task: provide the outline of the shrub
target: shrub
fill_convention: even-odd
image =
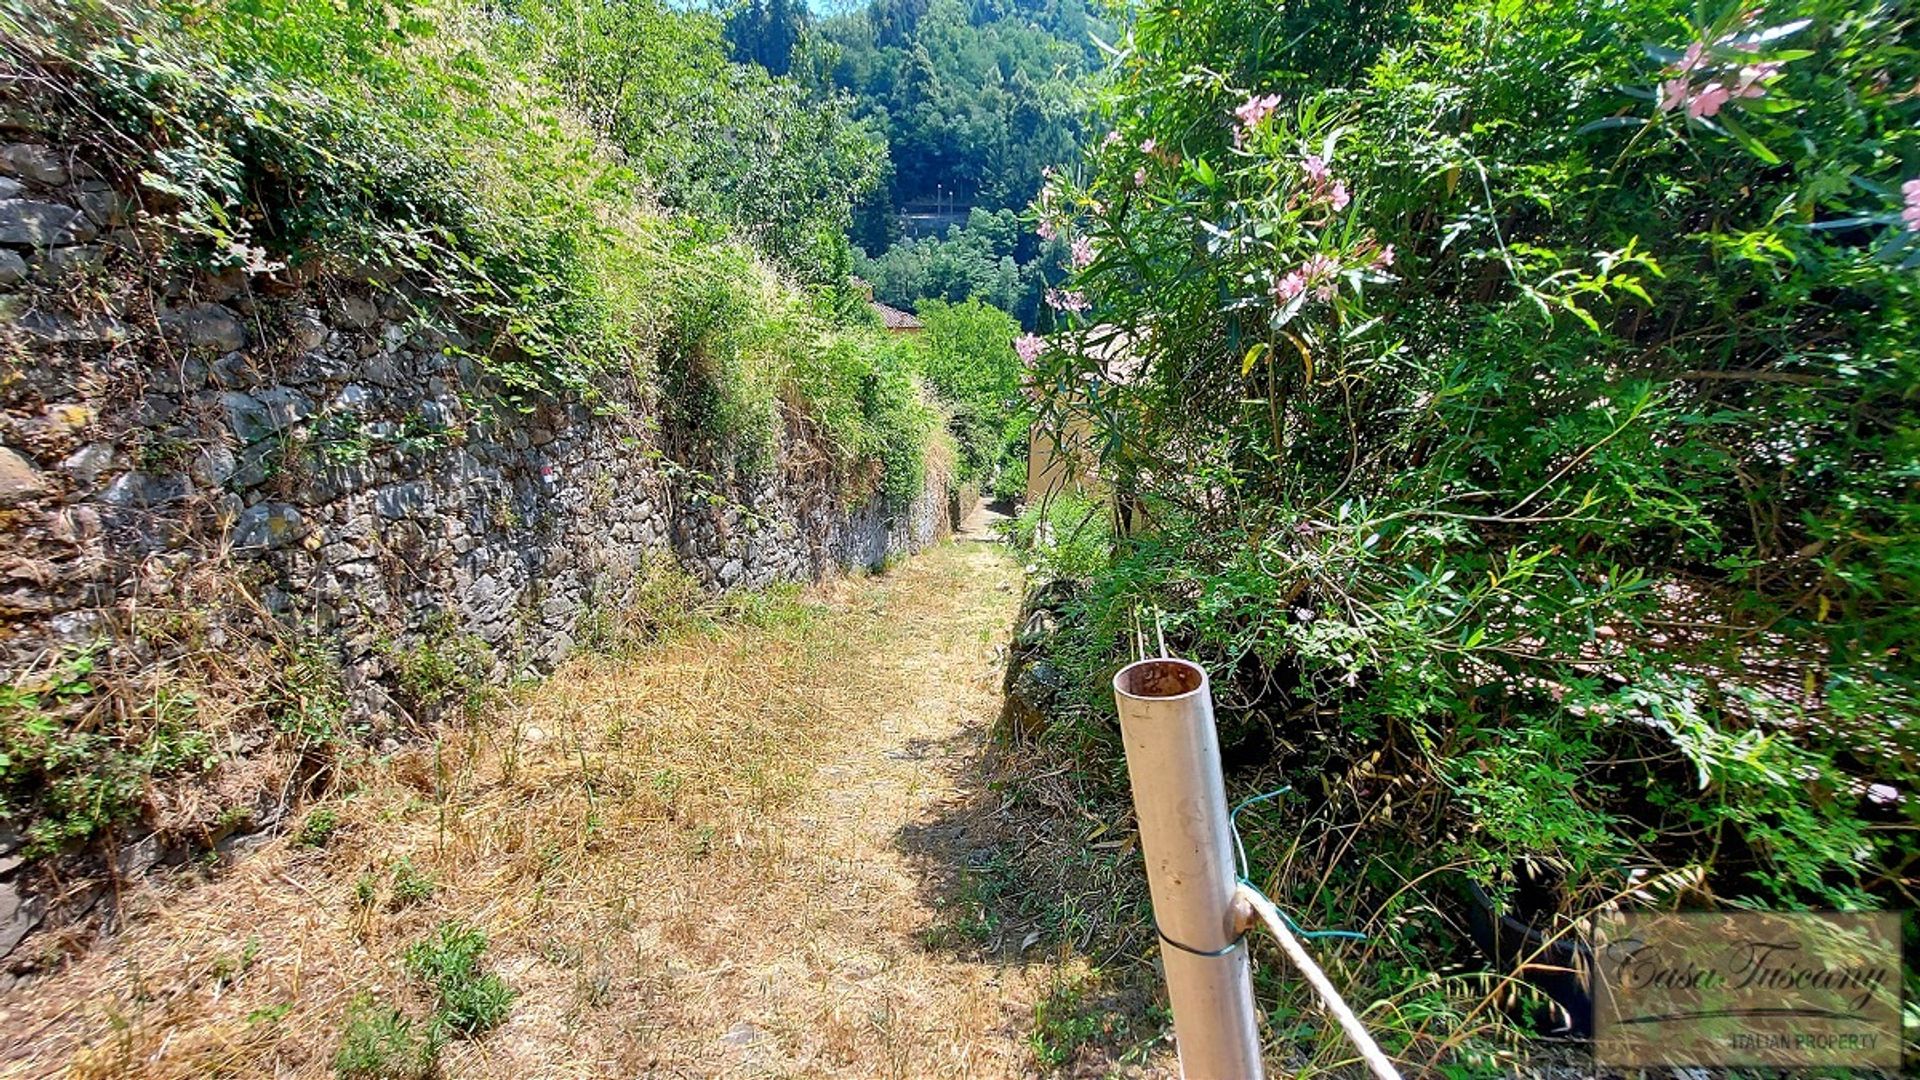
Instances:
[[[784,271],[809,284],[842,291],[852,256],[846,234],[854,205],[877,185],[886,161],[886,145],[867,126],[852,122],[848,97],[830,92],[813,96],[792,80],[772,77],[758,65],[728,63],[719,19],[710,13],[673,7],[653,0],[540,0],[508,4],[513,17],[499,21],[499,38],[562,94],[603,140],[619,149],[654,185],[662,202],[706,220],[726,223]]]
[[[439,884],[430,876],[416,868],[408,857],[403,857],[394,864],[391,874],[391,887],[389,895],[389,906],[396,910],[431,899]]]
[[[380,1003],[368,995],[360,995],[349,1008],[341,1043],[333,1062],[334,1073],[343,1080],[426,1080],[437,1073],[442,1037],[433,1025],[423,1025],[411,1020],[394,1007]]]
[[[1906,861],[1907,833],[1863,829],[1868,783],[1905,785],[1914,675],[1898,644],[1914,636],[1920,537],[1910,526],[1912,448],[1900,434],[1920,328],[1911,236],[1888,203],[1920,155],[1911,85],[1916,61],[1894,46],[1913,16],[1817,0],[1742,7],[1691,26],[1659,4],[1410,7],[1409,35],[1363,74],[1317,72],[1288,51],[1256,57],[1216,30],[1264,17],[1229,0],[1189,17],[1142,20],[1152,42],[1121,61],[1108,107],[1121,135],[1095,155],[1086,187],[1056,186],[1041,212],[1099,253],[1074,283],[1093,306],[1086,329],[1047,356],[1042,384],[1086,386],[1105,473],[1152,500],[1151,512],[1207,570],[1193,580],[1169,566],[1146,588],[1187,636],[1216,655],[1298,664],[1356,728],[1411,727],[1486,829],[1463,854],[1488,868],[1531,853],[1596,871],[1634,849],[1662,863],[1707,852],[1659,848],[1602,797],[1585,825],[1557,840],[1525,831],[1575,776],[1606,791],[1598,739],[1647,724],[1693,769],[1654,783],[1666,829],[1742,838],[1742,855],[1722,849],[1719,887],[1844,906],[1872,902],[1863,884]],[[1492,790],[1463,780],[1542,738],[1558,747],[1554,770]],[[1737,78],[1750,60],[1752,91],[1709,116],[1654,100]],[[1691,90],[1676,90],[1677,55],[1692,41],[1706,47]],[[1188,77],[1199,65],[1224,74],[1196,85]],[[1112,377],[1122,352],[1140,375]]]
[[[1663,869],[1699,871],[1688,902],[1855,908],[1903,905],[1915,885],[1917,678],[1910,647],[1920,629],[1914,386],[1920,384],[1920,208],[1920,103],[1911,6],[1808,0],[1687,7],[1654,0],[1283,5],[1209,0],[1142,8],[1133,47],[1115,56],[1104,107],[1115,134],[1040,198],[1044,226],[1086,246],[1087,265],[1055,299],[1068,328],[1036,362],[1049,425],[1088,418],[1101,476],[1142,500],[1153,528],[1123,540],[1084,598],[1068,653],[1090,716],[1107,715],[1102,667],[1126,652],[1132,613],[1161,610],[1170,638],[1216,671],[1224,730],[1251,727],[1245,759],[1327,782],[1293,803],[1303,852],[1366,854],[1301,886],[1316,910],[1380,912],[1379,930],[1410,935],[1399,884],[1451,866],[1493,883],[1521,860],[1565,878],[1568,913]],[[1378,962],[1393,994],[1420,995],[1392,960]]]
[[[505,1019],[516,994],[497,975],[481,971],[479,961],[488,944],[483,932],[458,922],[447,922],[406,950],[404,961],[408,974],[432,986],[440,999],[435,1021],[468,1036],[479,1035],[499,1025]]]
[[[117,717],[118,726],[104,729],[97,719],[124,708],[97,672],[98,649],[90,648],[48,657],[43,667],[21,671],[0,688],[0,816],[24,824],[26,856],[46,855],[90,838],[141,811],[149,777],[194,775],[218,760],[207,734],[193,726],[197,705],[194,695],[163,685]]]
[[[1104,499],[1065,494],[1025,506],[1011,524],[1010,540],[1041,578],[1076,581],[1098,577],[1108,570],[1113,551],[1114,533],[1111,507]]]
[[[1012,345],[1021,332],[1018,323],[1005,312],[974,298],[956,305],[933,299],[920,303],[917,313],[925,329],[914,341],[926,382],[953,408],[949,427],[959,450],[957,480],[989,487],[1017,464],[1024,471],[1027,426],[1032,418],[1020,386],[1022,367]]]
[[[447,702],[457,700],[470,711],[480,704],[479,694],[493,659],[485,643],[475,636],[457,632],[450,620],[438,617],[426,627],[416,641],[405,647],[390,646],[387,650],[394,667],[394,676],[406,704],[417,716],[432,717]]]
[[[313,810],[304,818],[295,838],[296,845],[304,847],[321,848],[327,845],[339,828],[340,823],[337,811],[330,807],[321,807]]]

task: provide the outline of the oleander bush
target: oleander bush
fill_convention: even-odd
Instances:
[[[1293,782],[1283,831],[1267,820],[1269,884],[1286,901],[1382,936],[1366,950],[1364,976],[1403,1013],[1406,1052],[1457,1048],[1469,1013],[1431,953],[1446,936],[1442,883],[1457,872],[1506,892],[1517,866],[1559,882],[1559,914],[1569,917],[1653,881],[1665,903],[1857,908],[1910,906],[1920,848],[1920,714],[1912,649],[1920,629],[1920,14],[1909,4],[1827,0],[1685,4],[1662,0],[1391,2],[1147,2],[1112,55],[1103,107],[1111,133],[1035,204],[1042,225],[1072,239],[1082,270],[1050,299],[1069,326],[1032,355],[1030,377],[1048,423],[1090,422],[1096,447],[1085,468],[1139,527],[1092,569],[1062,653],[1081,687],[1082,737],[1110,713],[1108,678],[1145,620],[1216,671],[1229,756],[1247,787]]]

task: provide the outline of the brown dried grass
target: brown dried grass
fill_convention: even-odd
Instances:
[[[879,578],[834,584],[752,611],[744,622],[647,646],[626,657],[585,656],[471,724],[352,771],[327,802],[343,823],[326,850],[299,849],[283,837],[213,881],[189,872],[151,880],[125,898],[126,928],[58,973],[0,995],[0,1076],[151,1077],[329,1076],[348,1003],[367,992],[421,1017],[430,1002],[402,973],[400,951],[443,919],[460,918],[488,932],[487,962],[520,993],[506,1024],[484,1038],[449,1045],[442,1071],[456,1077],[747,1076],[1009,1077],[1034,1071],[1024,1038],[1038,996],[1085,965],[1068,953],[1025,961],[966,956],[920,944],[940,916],[924,863],[900,838],[958,800],[956,765],[926,748],[977,740],[998,709],[998,652],[1016,612],[1015,571],[996,546],[945,545]],[[403,858],[439,883],[432,899],[408,906],[386,904],[393,866]],[[380,883],[371,907],[354,898],[362,874]]]

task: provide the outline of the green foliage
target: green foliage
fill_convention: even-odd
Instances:
[[[847,231],[855,203],[878,183],[886,147],[866,126],[850,121],[847,101],[836,95],[814,98],[791,80],[771,77],[762,66],[729,63],[720,23],[712,16],[646,0],[524,0],[509,5],[513,18],[502,23],[502,36],[591,124],[596,133],[637,168],[664,204],[731,227],[786,271],[813,285],[841,287],[849,264]],[[768,16],[765,7],[748,5],[735,20]],[[783,0],[776,0],[775,22],[790,23]],[[785,65],[766,64],[782,75]]]
[[[991,486],[1004,471],[1025,460],[1027,427],[1032,417],[1020,389],[1021,365],[1012,345],[1020,327],[1008,314],[974,298],[957,305],[931,299],[921,304],[918,314],[925,328],[915,339],[921,370],[930,386],[951,406],[950,430],[960,451],[956,479]]]
[[[1298,901],[1369,914],[1440,866],[1498,883],[1522,860],[1564,876],[1566,914],[1619,890],[1629,865],[1699,873],[1692,902],[1905,907],[1915,886],[1920,704],[1910,645],[1920,634],[1920,449],[1912,389],[1920,383],[1920,239],[1901,219],[1901,186],[1920,174],[1920,62],[1912,6],[1801,0],[1699,7],[1656,0],[1292,5],[1206,0],[1141,7],[1132,40],[1113,57],[1104,109],[1116,135],[1041,195],[1036,213],[1088,257],[1060,304],[1064,326],[1034,373],[1048,425],[1090,422],[1099,476],[1146,511],[1148,530],[1119,540],[1056,655],[1096,717],[1140,619],[1162,612],[1169,641],[1217,672],[1224,738],[1299,775],[1341,777],[1378,767],[1372,800],[1297,806],[1300,850],[1323,828],[1369,856],[1365,873],[1321,875]],[[1372,975],[1402,1004],[1418,997],[1399,962],[1376,958]]]
[[[415,867],[409,858],[403,856],[392,868],[388,907],[397,910],[430,900],[439,886],[432,877]]]
[[[775,76],[787,74],[791,66],[792,52],[808,29],[809,9],[804,2],[794,3],[789,0],[751,0],[735,8],[726,21],[726,36],[736,62],[758,64]]]
[[[710,605],[709,599],[697,580],[676,561],[666,556],[648,556],[635,573],[635,586],[631,603],[623,615],[633,634],[642,642],[658,640],[684,628],[703,614]]]
[[[303,847],[322,848],[329,843],[339,828],[340,823],[338,812],[330,807],[319,807],[310,812],[303,820],[295,836],[295,844]]]
[[[340,1046],[333,1060],[334,1074],[342,1080],[427,1080],[437,1074],[439,1057],[445,1039],[439,1028],[430,1024],[421,1024],[405,1016],[397,1009],[363,993],[350,1005]]]
[[[440,925],[432,934],[408,947],[403,960],[409,975],[432,986],[440,1000],[434,1021],[471,1038],[484,1033],[504,1022],[516,994],[499,976],[481,971],[480,961],[488,942],[482,931],[452,920]]]
[[[52,660],[45,669],[25,671],[0,688],[0,817],[24,823],[26,857],[45,855],[86,840],[136,814],[143,805],[148,777],[190,774],[210,767],[217,758],[205,733],[192,727],[196,702],[190,694],[164,687],[133,708],[123,724],[108,728],[98,724],[98,716],[113,705],[95,672],[96,650],[86,648]]]
[[[1066,161],[1077,149],[1084,130],[1079,81],[1093,56],[1092,33],[1112,36],[1079,2],[987,4],[950,0],[876,0],[868,7],[821,20],[791,58],[795,75],[812,86],[852,92],[861,111],[884,132],[894,165],[891,190],[873,209],[881,218],[939,195],[961,206],[1018,207],[1032,197],[1044,167]]]
[[[843,332],[821,340],[819,346],[793,361],[793,378],[814,404],[813,417],[828,437],[828,446],[840,448],[843,470],[862,460],[875,461],[880,467],[879,489],[893,506],[905,505],[919,493],[925,480],[926,450],[938,420],[917,379],[913,359],[899,340],[872,329]]]
[[[675,427],[698,433],[714,450],[730,446],[738,460],[754,468],[770,464],[783,403],[801,404],[849,495],[862,498],[878,487],[889,498],[903,503],[919,490],[934,417],[899,343],[871,326],[833,325],[814,307],[767,287],[769,282],[717,266],[701,268],[676,283],[691,336],[672,339],[663,369],[664,407]]]
[[[1047,195],[1041,213],[1084,236],[1097,255],[1077,279],[1101,328],[1050,354],[1042,384],[1086,386],[1090,401],[1052,398],[1054,422],[1082,408],[1098,419],[1101,466],[1176,537],[1165,549],[1203,557],[1196,579],[1175,566],[1132,584],[1210,653],[1295,664],[1361,728],[1411,727],[1486,832],[1464,853],[1492,868],[1531,852],[1599,869],[1628,842],[1600,843],[1608,812],[1542,835],[1539,816],[1569,783],[1600,784],[1602,733],[1650,723],[1692,769],[1695,792],[1649,777],[1706,835],[1741,839],[1739,858],[1722,847],[1720,887],[1828,903],[1862,903],[1863,868],[1903,865],[1904,832],[1851,828],[1867,783],[1907,776],[1914,678],[1899,649],[1912,635],[1920,534],[1912,529],[1910,409],[1920,294],[1891,216],[1829,229],[1828,218],[1875,209],[1920,159],[1915,102],[1885,89],[1911,79],[1915,57],[1894,46],[1911,17],[1806,0],[1692,26],[1652,1],[1614,12],[1570,1],[1523,8],[1413,5],[1408,43],[1386,47],[1370,72],[1325,72],[1287,52],[1254,58],[1225,29],[1267,17],[1233,2],[1142,15],[1139,47],[1117,59],[1109,108],[1122,137],[1093,155],[1088,185]],[[1699,120],[1620,91],[1673,77],[1667,51],[1708,42],[1704,72],[1734,56],[1775,65],[1753,95]],[[1117,347],[1142,367],[1141,377],[1102,379]],[[1777,27],[1751,54],[1738,43]]]
[[[790,362],[862,306],[847,280],[852,258],[844,236],[852,201],[873,183],[881,153],[859,126],[756,67],[728,64],[714,19],[646,4],[559,3],[516,6],[510,19],[462,5],[239,0],[138,10],[105,5],[44,10],[30,0],[11,0],[0,11],[20,53],[106,125],[101,145],[121,148],[181,239],[173,256],[219,268],[319,260],[387,266],[464,318],[471,351],[511,406],[559,391],[598,400],[607,377],[661,371],[668,403],[690,400],[674,417],[714,444],[768,461],[780,402],[805,410],[810,387],[791,378]],[[323,433],[321,453],[350,460],[365,451],[355,432]],[[763,255],[816,289],[803,296],[760,260]]]
[[[328,642],[312,639],[302,642],[282,642],[274,648],[275,669],[269,681],[266,708],[276,728],[302,752],[322,753],[351,735],[348,722],[349,707],[344,691],[337,658]]]
[[[1069,1064],[1083,1046],[1110,1029],[1116,1019],[1096,1003],[1085,1000],[1088,983],[1097,979],[1097,972],[1085,976],[1060,976],[1033,1008],[1033,1024],[1028,1035],[1028,1043],[1036,1062],[1043,1071],[1051,1072]]]
[[[989,211],[975,207],[964,224],[952,224],[943,236],[901,240],[874,257],[856,254],[855,269],[872,284],[876,298],[896,306],[917,310],[925,299],[957,302],[976,298],[1012,314],[1025,326],[1039,326],[1044,317],[1043,292],[1062,278],[1069,251],[1063,240],[1039,241],[1028,233],[1013,210]]]
[[[1050,499],[1024,506],[1012,524],[1010,540],[1041,578],[1071,581],[1092,579],[1105,573],[1113,560],[1115,535],[1112,510],[1104,501],[1062,493]]]
[[[994,497],[1010,501],[1024,498],[1027,490],[1028,468],[1028,432],[1024,429],[1013,433],[1003,454],[1003,467],[996,477],[990,490]]]
[[[459,633],[448,619],[435,619],[425,629],[417,640],[407,647],[389,646],[387,651],[394,668],[394,676],[408,706],[419,714],[432,715],[446,702],[457,699],[470,711],[478,707],[480,693],[493,658],[485,643],[472,635]]]
[[[881,491],[891,507],[904,507],[919,495],[927,482],[928,446],[941,419],[912,372],[910,362],[895,349],[880,350],[873,368],[861,377],[859,400],[863,422],[866,456],[881,462]]]

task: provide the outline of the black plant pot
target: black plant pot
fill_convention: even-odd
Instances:
[[[1475,946],[1503,973],[1513,972],[1525,962],[1521,976],[1551,999],[1564,1013],[1548,1025],[1550,1034],[1587,1038],[1592,1034],[1593,1005],[1589,980],[1593,969],[1591,947],[1564,935],[1550,942],[1545,934],[1514,914],[1499,908],[1485,890],[1470,880],[1464,881],[1469,927]]]

